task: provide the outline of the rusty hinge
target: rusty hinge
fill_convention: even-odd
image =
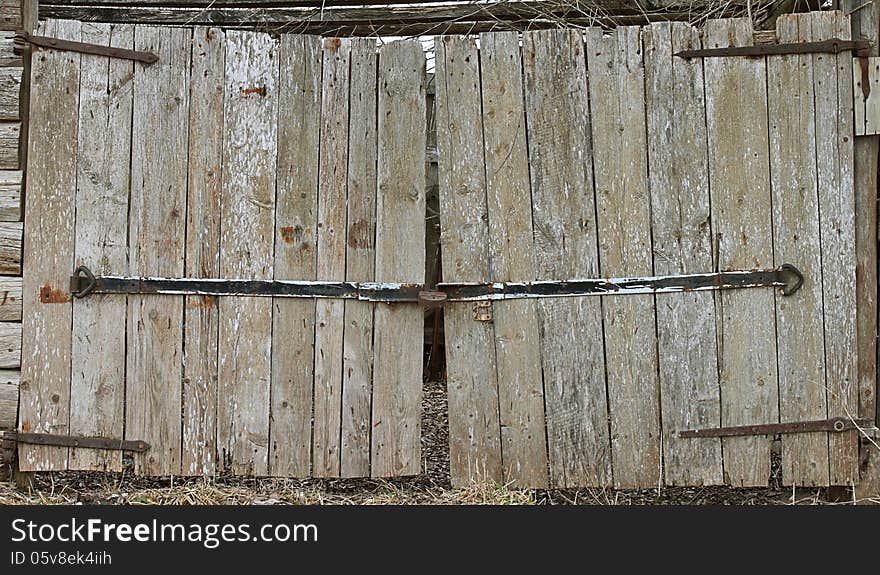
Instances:
[[[13,431],[7,431],[0,434],[3,439],[17,443],[93,449],[130,451],[142,453],[150,449],[150,445],[146,442],[141,440],[126,440],[101,437],[90,437],[59,435],[40,433],[28,433]]]
[[[846,40],[833,38],[827,40],[810,42],[767,44],[759,44],[747,46],[697,49],[677,52],[675,55],[682,58],[731,57],[738,56],[760,56],[783,55],[818,53],[830,53],[834,54],[849,51],[854,52],[858,55],[866,55],[871,46],[870,40]]]
[[[869,429],[875,427],[870,419],[854,419],[846,417],[838,417],[830,419],[807,421],[736,426],[689,430],[679,431],[679,438],[696,438],[788,434],[812,432],[833,432],[837,433],[850,430],[863,429]]]
[[[160,58],[154,53],[107,46],[33,35],[23,30],[16,30],[14,41],[17,47],[26,44],[42,48],[82,53],[138,61],[148,65],[156,62]]]

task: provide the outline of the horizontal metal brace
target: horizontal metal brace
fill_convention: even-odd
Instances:
[[[805,433],[810,432],[833,432],[837,433],[851,430],[864,429],[872,429],[874,426],[872,421],[868,419],[854,419],[846,417],[838,417],[830,419],[807,421],[736,426],[701,429],[679,431],[679,438],[696,438],[767,435]]]
[[[154,53],[101,45],[33,35],[23,30],[17,30],[13,41],[19,46],[26,43],[37,47],[65,51],[69,51],[81,53],[142,62],[148,65],[156,62],[160,58]]]
[[[137,452],[145,452],[151,448],[149,444],[140,440],[126,440],[101,437],[86,437],[59,435],[40,433],[28,433],[12,431],[2,432],[3,438],[17,443],[67,447],[107,450],[117,450]]]
[[[321,281],[172,278],[96,276],[85,266],[77,267],[70,281],[70,290],[73,296],[80,298],[93,294],[141,294],[318,298],[354,299],[368,302],[441,304],[445,302],[456,302],[599,295],[620,295],[766,287],[781,287],[785,296],[795,293],[803,284],[803,276],[794,266],[786,264],[775,269],[648,277],[477,283],[441,283],[432,291],[425,290],[422,284],[377,282],[343,282]]]
[[[447,295],[447,301],[504,300],[511,299],[584,296],[589,295],[627,295],[767,287],[781,287],[784,295],[792,295],[803,285],[803,275],[796,267],[786,264],[779,268],[759,270],[718,272],[713,273],[627,278],[581,279],[559,281],[553,280],[544,280],[525,282],[467,283],[439,283],[437,289]]]
[[[676,56],[687,59],[692,58],[721,57],[750,56],[754,57],[763,56],[820,53],[830,53],[834,54],[849,51],[866,54],[871,46],[871,42],[866,40],[846,40],[834,38],[822,41],[791,43],[765,44],[759,44],[748,46],[696,49],[677,52]]]

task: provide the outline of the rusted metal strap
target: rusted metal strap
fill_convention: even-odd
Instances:
[[[32,35],[22,29],[15,32],[14,42],[20,45],[25,43],[42,48],[74,52],[138,61],[149,65],[158,61],[158,56],[154,53],[73,41],[41,36]]]
[[[874,428],[873,423],[870,419],[854,419],[846,417],[838,417],[830,419],[781,423],[777,423],[724,427],[679,431],[679,438],[698,438],[740,436],[788,434],[814,432],[833,432],[837,433],[850,430]]]
[[[821,41],[793,43],[765,44],[758,44],[750,46],[697,49],[677,52],[676,56],[687,59],[692,58],[721,57],[750,56],[763,56],[820,53],[830,53],[834,54],[849,51],[854,52],[858,55],[866,55],[871,46],[870,40],[846,40],[834,38]]]
[[[75,269],[70,281],[70,290],[73,297],[81,298],[93,294],[137,294],[231,296],[247,296],[350,299],[377,302],[418,302],[422,284],[373,282],[344,282],[322,281],[216,279],[95,276],[85,265]]]
[[[803,285],[803,276],[797,268],[787,263],[777,269],[739,271],[633,278],[584,279],[560,281],[505,282],[485,283],[439,283],[436,289],[446,295],[446,301],[461,301],[495,300],[596,295],[622,295],[769,287],[781,287],[784,295],[792,295]]]
[[[59,435],[40,433],[26,433],[13,431],[1,432],[4,439],[18,443],[81,448],[130,451],[142,453],[150,450],[150,444],[140,440],[126,440],[101,437],[86,437]]]
[[[781,287],[784,295],[794,294],[803,285],[803,275],[796,267],[786,264],[778,268],[771,269],[632,278],[617,278],[477,283],[440,283],[435,290],[425,290],[422,284],[375,282],[356,282],[174,278],[96,276],[85,266],[77,267],[70,279],[70,290],[73,297],[81,298],[93,294],[143,294],[229,296],[249,296],[352,299],[371,302],[440,304],[447,302],[484,301],[535,298],[642,294],[767,287]]]

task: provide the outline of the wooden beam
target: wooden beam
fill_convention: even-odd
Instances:
[[[14,429],[16,425],[18,401],[18,394],[20,379],[20,371],[16,370],[0,370],[0,428]]]

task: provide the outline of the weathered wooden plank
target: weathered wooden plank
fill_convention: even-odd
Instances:
[[[424,282],[425,157],[426,138],[425,113],[425,59],[420,43],[413,41],[398,41],[382,46],[379,57],[377,206],[375,275],[377,281]],[[371,454],[371,475],[377,477],[418,474],[420,470],[420,448],[423,327],[423,311],[417,306],[379,304],[374,311],[374,360]]]
[[[136,27],[134,49],[155,52],[160,60],[151,66],[135,65],[132,142],[131,193],[129,223],[129,264],[131,274],[178,278],[184,271],[184,257],[188,135],[191,29]],[[135,470],[148,476],[180,473],[182,389],[183,298],[165,298],[161,296],[128,296],[125,434],[127,439],[141,439],[153,446],[147,453],[134,455]]]
[[[274,271],[275,279],[315,279],[316,255],[318,158],[320,141],[322,42],[318,37],[283,35],[279,52],[280,70],[278,97],[278,144]],[[272,348],[285,350],[272,356],[272,396],[270,428],[270,470],[272,475],[309,476],[311,461],[311,426],[314,371],[315,301],[277,298],[274,303]]]
[[[16,30],[21,28],[22,23],[21,0],[0,0],[0,28],[7,30]]]
[[[349,281],[371,281],[375,279],[375,248],[377,125],[376,111],[377,95],[377,55],[374,38],[352,40],[351,51],[349,138],[354,145],[349,145],[347,174],[348,186],[345,279]],[[373,341],[373,303],[345,301],[345,323],[343,347],[343,366],[341,455],[340,474],[344,477],[364,477],[370,475],[370,454]]]
[[[75,260],[77,265],[85,265],[98,274],[128,274],[128,247],[125,240],[127,234],[130,183],[132,96],[134,64],[130,61],[85,55],[81,61],[76,193]],[[122,438],[124,420],[126,296],[105,295],[76,300],[73,304],[73,330],[71,366],[70,434]],[[134,27],[130,25],[84,24],[81,31],[82,42],[132,49],[134,41]],[[118,451],[74,449],[69,452],[69,469],[78,470],[122,471],[122,453]]]
[[[814,75],[818,80],[815,87],[817,161],[822,258],[826,379],[828,402],[828,415],[857,417],[859,409],[859,390],[856,311],[856,250],[853,129],[852,68],[849,58],[818,54],[813,56]],[[849,486],[858,481],[858,431],[829,434],[830,485]],[[850,22],[839,11],[812,14],[812,35],[818,39],[836,37],[847,39],[851,37]]]
[[[225,120],[223,150],[223,176],[220,248],[220,275],[227,278],[272,279],[275,214],[275,178],[277,149],[278,61],[278,42],[267,34],[231,30],[226,33],[225,92]],[[230,297],[221,299],[219,326],[219,381],[218,448],[234,474],[264,475],[268,473],[269,414],[272,336],[272,301],[265,298]]]
[[[22,185],[22,171],[18,170],[0,170],[0,222],[12,222],[21,220],[22,210],[22,199],[21,195]]]
[[[23,68],[19,67],[5,67],[0,69],[0,120],[18,120],[20,116],[19,106]]]
[[[699,31],[683,23],[653,24],[644,35],[648,121],[647,125],[654,273],[668,275],[706,272],[713,268],[707,150],[703,64],[701,59],[685,60],[672,56],[676,51],[701,48]],[[656,299],[661,416],[663,427],[664,482],[668,485],[714,485],[723,483],[721,442],[719,438],[679,439],[678,430],[717,427],[721,419],[720,393],[717,367],[715,293],[659,294]]]
[[[21,123],[16,121],[14,122],[0,122],[0,169],[7,170],[17,170],[19,167],[19,138],[21,130]]]
[[[19,429],[23,431],[65,434],[69,431],[71,329],[72,307],[64,284],[73,267],[74,236],[73,232],[76,170],[79,76],[80,54],[46,51],[33,58],[32,66],[29,151],[27,187],[31,192],[26,199],[27,234],[24,240],[24,249],[29,267],[23,279],[23,321],[21,325],[22,345],[27,351],[22,369]],[[67,464],[67,448],[23,445],[19,447],[19,468],[23,471],[64,469]],[[80,41],[80,24],[76,22],[49,22],[41,26],[39,34]]]
[[[493,281],[532,280],[536,278],[532,238],[531,189],[529,177],[521,59],[517,33],[481,34],[480,41],[484,145],[491,268]],[[494,302],[493,309],[504,481],[517,486],[545,488],[548,484],[548,469],[543,387],[536,302],[531,301]]]
[[[22,245],[23,247],[23,224],[20,222],[0,222],[0,274],[5,275],[21,275]]]
[[[0,322],[0,369],[16,369],[21,366],[22,348],[22,324],[10,322]]]
[[[346,264],[346,219],[349,107],[350,41],[338,38],[324,39],[322,77],[322,107],[319,167],[317,249],[317,280],[338,280],[344,277]],[[319,477],[338,477],[340,473],[341,418],[342,410],[344,302],[340,300],[319,300],[316,304],[314,413],[313,434],[313,475]]]
[[[221,184],[224,124],[225,33],[219,28],[198,27],[193,30],[190,85],[189,136],[185,261],[186,277],[220,278],[219,261],[219,248],[221,205]],[[214,475],[218,469],[216,460],[219,310],[216,297],[186,297],[184,313],[184,349],[183,410],[181,473],[185,475]]]
[[[856,136],[876,135],[880,134],[880,57],[852,58],[852,70],[854,101],[854,128]],[[867,86],[868,95],[865,99],[864,91]]]
[[[14,36],[16,32],[12,31],[0,31],[0,66],[6,67],[10,66],[17,67],[22,67],[22,59],[20,55],[15,52]]]
[[[0,370],[0,429],[14,429],[16,425],[17,415],[19,400],[19,389],[21,372],[17,370]]]
[[[479,56],[475,41],[464,37],[445,36],[436,38],[436,117],[439,172],[440,211],[443,279],[452,282],[485,281],[491,274],[488,249],[489,239],[481,109]],[[494,332],[492,322],[474,321],[472,305],[460,303],[447,305],[444,309],[449,429],[450,472],[453,485],[464,486],[474,481],[503,482],[503,478]]]
[[[644,82],[639,28],[620,28],[608,37],[600,29],[592,28],[587,32],[587,53],[590,72],[589,86],[591,107],[594,112],[592,123],[600,270],[602,275],[649,275],[652,271],[650,201],[647,174],[647,145]],[[654,299],[651,295],[623,298],[602,298],[614,485],[619,488],[636,488],[656,485],[661,481],[660,415]]]
[[[20,322],[22,319],[22,278],[18,277],[0,277],[0,321],[15,321]]]
[[[586,64],[582,34],[569,29],[525,33],[523,47],[527,128],[532,193],[536,279],[599,277],[599,268]],[[601,302],[600,298],[540,299],[537,305],[541,329],[541,357],[543,372],[551,484],[556,487],[607,486],[611,484],[611,452],[606,395]]]
[[[706,94],[712,222],[717,252],[716,264],[720,270],[766,267],[773,259],[771,194],[769,177],[768,136],[766,97],[766,67],[764,59],[717,58],[705,60]],[[722,292],[720,311],[717,315],[721,392],[722,426],[777,422],[779,420],[775,325],[772,321],[775,295],[771,290]],[[736,486],[766,485],[770,474],[770,438],[766,436],[723,438],[725,481]],[[747,19],[708,21],[704,37],[704,48],[748,45],[752,44],[752,27]]]
[[[776,307],[780,421],[787,422],[823,419],[827,416],[825,384],[825,354],[822,327],[822,262],[816,165],[816,112],[814,102],[814,81],[828,81],[814,75],[812,55],[769,56],[767,63],[774,258],[776,266],[793,262],[805,276],[803,287],[791,297],[776,299]],[[823,433],[783,435],[782,440],[782,477],[785,484],[815,486],[828,485],[828,433]],[[809,15],[783,15],[776,20],[776,31],[779,42],[804,42],[823,39],[813,34]]]

